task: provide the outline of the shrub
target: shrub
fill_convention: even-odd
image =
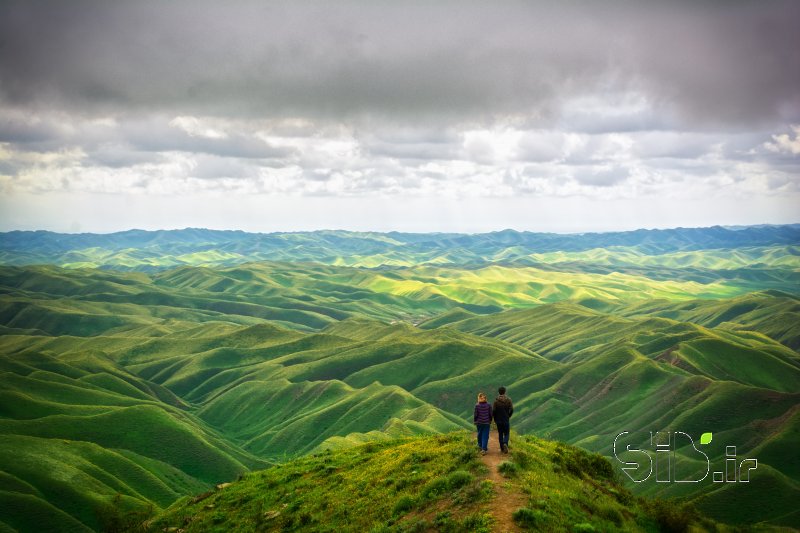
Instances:
[[[661,531],[668,533],[683,533],[687,531],[690,524],[696,519],[697,514],[694,508],[688,504],[680,504],[657,499],[647,501],[647,506],[651,513],[657,521]]]
[[[402,495],[396,502],[393,509],[393,514],[398,515],[406,512],[412,509],[415,503],[413,498],[408,495]]]
[[[489,533],[492,521],[492,519],[488,514],[482,513],[466,516],[461,522],[461,526],[460,531],[468,531],[476,533]]]
[[[622,487],[612,488],[611,487],[610,492],[616,499],[620,503],[627,506],[633,501],[634,497],[630,491]]]
[[[453,472],[448,476],[447,480],[448,486],[452,489],[456,489],[473,482],[474,476],[468,472],[462,470],[458,470]]]
[[[573,533],[589,533],[597,531],[592,524],[584,522],[580,523],[574,525],[572,529]]]
[[[429,462],[433,458],[432,454],[415,451],[410,454],[409,461],[413,464],[421,464]]]
[[[467,464],[475,460],[475,453],[471,450],[461,452],[458,456],[458,461],[463,464]]]
[[[337,472],[338,469],[334,466],[330,465],[324,465],[320,470],[321,475],[324,476],[328,476],[333,474]]]
[[[498,465],[498,471],[502,474],[507,477],[513,477],[519,472],[519,468],[517,464],[510,461],[506,461]]]
[[[361,449],[362,453],[369,454],[374,452],[378,449],[378,445],[376,443],[372,442],[367,442],[369,443],[364,444]]]
[[[453,499],[455,503],[460,504],[470,503],[485,500],[489,500],[492,496],[494,492],[492,482],[489,480],[484,480],[479,483],[473,483],[458,492]]]
[[[445,493],[448,488],[448,479],[444,478],[436,478],[428,483],[422,490],[421,494],[422,498],[427,499],[432,498]]]
[[[421,533],[429,529],[430,525],[427,520],[423,519],[419,519],[412,522],[404,524],[398,527],[398,531],[405,533]]]
[[[611,507],[602,507],[598,509],[598,515],[607,520],[613,523],[617,526],[621,526],[624,520],[623,516],[618,509]]]
[[[580,477],[585,474],[593,478],[614,481],[615,477],[613,468],[609,460],[599,454],[587,452],[577,448],[568,448],[562,445],[556,449],[551,459],[553,463],[576,477]],[[560,469],[554,468],[554,471],[560,471]]]
[[[514,460],[521,468],[525,469],[530,467],[533,462],[533,460],[528,452],[520,449],[516,449],[512,452],[512,456]]]
[[[520,508],[512,514],[512,518],[520,527],[534,529],[541,529],[547,521],[547,516],[542,510],[534,510],[527,508]]]
[[[583,452],[582,455],[584,469],[591,477],[609,480],[614,480],[615,476],[613,468],[609,460],[606,458],[596,453],[589,453]]]
[[[437,513],[434,521],[434,525],[439,532],[445,533],[456,532],[459,530],[457,522],[452,519],[450,511],[445,511]]]

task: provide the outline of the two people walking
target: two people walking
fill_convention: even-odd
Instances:
[[[492,405],[488,403],[486,395],[481,391],[478,395],[478,400],[475,406],[474,413],[474,420],[477,430],[477,442],[482,454],[487,454],[489,434],[492,420],[496,423],[500,448],[503,453],[508,453],[508,446],[510,426],[510,419],[513,413],[513,405],[511,399],[507,396],[505,387],[501,387],[497,390],[499,394]]]

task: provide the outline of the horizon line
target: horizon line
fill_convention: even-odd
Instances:
[[[304,234],[329,232],[363,234],[399,234],[422,235],[481,235],[512,232],[521,233],[561,235],[574,235],[628,233],[640,231],[661,231],[713,229],[718,228],[735,231],[753,228],[776,227],[791,227],[800,226],[800,222],[784,223],[737,224],[727,225],[719,224],[707,226],[638,227],[634,229],[627,229],[596,231],[589,230],[583,231],[540,231],[529,229],[519,229],[508,227],[499,230],[479,231],[412,231],[390,230],[386,231],[337,228],[321,228],[310,230],[249,231],[241,229],[203,227],[189,226],[178,228],[164,228],[152,229],[134,228],[105,232],[86,231],[68,232],[39,229],[28,230],[24,229],[0,230],[0,234],[21,233],[50,233],[60,235],[111,235],[135,232],[151,233],[164,232],[197,231],[206,231],[249,234],[257,235]]]

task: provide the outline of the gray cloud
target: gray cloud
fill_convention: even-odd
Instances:
[[[248,164],[247,160],[237,159],[204,154],[196,158],[197,166],[190,172],[190,176],[205,179],[218,179],[222,178],[243,179],[251,179],[258,176],[258,167],[252,164]]]
[[[89,152],[87,166],[101,166],[115,168],[123,168],[146,163],[155,163],[164,159],[159,153],[141,151],[133,148],[129,145],[113,143],[106,143],[98,146]]]
[[[756,2],[577,2],[350,2],[219,2],[178,0],[173,2],[40,1],[0,1],[0,192],[10,198],[51,193],[180,199],[196,193],[251,198],[421,198],[438,207],[441,199],[618,199],[642,204],[673,199],[671,206],[724,194],[769,206],[800,191],[800,46],[794,24],[800,17],[800,2],[778,0]]]
[[[0,113],[0,142],[30,145],[44,143],[57,139],[63,136],[63,132],[54,124],[28,120],[20,113]]]
[[[642,91],[656,107],[673,108],[684,124],[740,124],[800,120],[800,59],[796,21],[800,19],[800,3],[789,1],[702,3],[510,2],[502,5],[473,2],[406,3],[187,2],[31,2],[19,0],[0,4],[0,94],[8,105],[64,108],[75,112],[101,113],[123,109],[194,114],[327,117],[339,120],[373,114],[419,119],[439,116],[462,120],[484,120],[514,114],[545,124],[558,118],[564,98],[594,91]],[[663,125],[664,115],[606,116],[607,127],[640,129]],[[577,127],[592,127],[579,112],[570,117]]]
[[[355,132],[366,154],[400,159],[413,164],[414,161],[458,159],[461,155],[463,139],[461,133],[453,129],[438,127],[422,127],[391,125],[369,125],[369,128],[361,127]]]
[[[518,156],[520,160],[532,162],[541,162],[552,161],[560,159],[565,155],[565,137],[563,133],[558,131],[532,131],[523,135],[518,144]]]
[[[599,187],[610,187],[623,181],[629,177],[630,172],[627,168],[621,167],[614,167],[610,168],[576,168],[573,172],[573,178],[579,183],[583,185],[587,185]]]
[[[125,124],[120,133],[134,148],[145,151],[159,152],[168,151],[179,151],[210,154],[228,157],[251,158],[267,158],[284,157],[293,152],[289,149],[272,146],[262,140],[246,134],[237,132],[228,134],[224,137],[218,138],[192,135],[177,127],[171,126],[163,122],[136,122]]]
[[[718,134],[705,134],[665,131],[638,132],[634,137],[635,143],[632,151],[636,156],[647,159],[654,158],[665,158],[692,159],[700,157],[708,153],[722,140]]]
[[[224,157],[269,160],[286,158],[295,153],[296,149],[274,146],[257,137],[254,132],[240,129],[228,132],[220,132],[218,137],[193,134],[163,116],[137,117],[127,114],[114,121],[96,121],[79,116],[71,117],[56,113],[43,113],[26,117],[17,112],[4,112],[0,108],[0,143],[8,143],[19,150],[44,153],[57,151],[67,148],[78,147],[88,155],[88,163],[119,168],[142,163],[156,162],[162,159],[161,153],[175,151]]]

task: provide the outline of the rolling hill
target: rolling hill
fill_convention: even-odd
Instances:
[[[14,231],[0,234],[0,263],[10,265],[50,264],[68,267],[104,267],[119,270],[155,270],[189,266],[223,267],[254,261],[312,262],[335,265],[364,267],[450,264],[459,265],[517,262],[521,264],[580,262],[593,265],[610,264],[676,267],[675,271],[692,266],[728,269],[744,266],[795,265],[800,239],[800,225],[735,228],[685,228],[608,233],[554,234],[506,230],[482,234],[432,233],[417,234],[392,232],[384,233],[337,231],[294,232],[265,234],[197,229],[149,231],[133,230],[108,234],[62,234],[44,231]]]
[[[610,457],[614,436],[629,430],[634,445],[648,447],[650,431],[713,432],[714,439],[705,449],[712,466],[724,464],[726,445],[736,445],[738,456],[759,459],[750,484],[626,484],[636,494],[683,499],[723,523],[800,526],[793,502],[800,499],[800,467],[796,460],[800,414],[800,302],[796,226],[776,228],[681,230],[563,237],[512,232],[478,235],[351,234],[346,232],[258,235],[200,230],[71,236],[4,234],[0,240],[7,262],[18,264],[23,250],[51,261],[84,245],[139,259],[118,269],[110,262],[91,268],[70,265],[0,266],[0,429],[1,527],[25,530],[56,528],[80,531],[103,528],[110,516],[141,517],[164,510],[180,498],[243,477],[236,494],[248,502],[249,481],[279,479],[281,469],[251,473],[289,460],[297,480],[314,478],[319,457],[368,442],[364,457],[426,434],[449,434],[470,428],[475,393],[507,385],[516,404],[515,431],[570,443]],[[536,507],[534,498],[528,511],[563,527],[597,519],[597,510]],[[391,527],[437,518],[421,500],[399,514],[386,508],[369,523],[393,520]],[[614,527],[647,529],[647,504],[636,504],[636,511],[607,512]],[[175,257],[196,254],[202,244],[207,261],[167,269],[150,261],[169,248]],[[675,459],[692,475],[704,470],[690,446],[676,444]],[[271,261],[213,263],[235,252],[252,259],[268,247]],[[483,520],[477,506],[469,513],[447,502],[452,521]],[[555,444],[533,440],[528,454],[553,454]],[[229,517],[203,511],[202,524],[226,524]],[[185,516],[184,499],[162,517]],[[457,437],[446,437],[443,448],[456,446]],[[375,474],[371,466],[358,479]]]

